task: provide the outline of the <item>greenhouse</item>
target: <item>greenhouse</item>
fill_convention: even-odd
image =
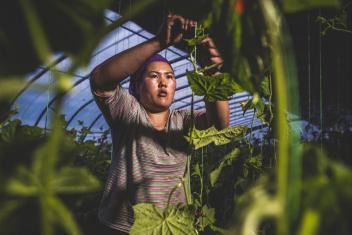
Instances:
[[[0,11],[0,190],[0,234],[12,235],[101,234],[233,234],[246,235],[255,234],[276,235],[352,234],[352,228],[349,219],[352,214],[352,107],[351,103],[352,45],[352,0],[264,0],[258,1],[236,0],[206,0],[184,1],[159,0],[49,1],[8,1]]]

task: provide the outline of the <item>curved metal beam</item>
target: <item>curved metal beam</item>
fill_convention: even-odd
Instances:
[[[89,132],[91,129],[94,125],[103,115],[101,112],[98,116],[97,114],[97,116],[93,121],[88,128]]]
[[[77,86],[84,81],[89,78],[89,74],[84,76],[74,75],[82,78],[80,79],[74,83],[70,90]],[[42,119],[46,112],[46,107],[45,107],[40,114],[37,119],[34,125],[37,126],[39,123],[41,119]],[[59,95],[57,95],[53,97],[48,104],[48,108],[49,107],[57,100],[58,96]],[[177,79],[185,75],[185,73],[183,73],[176,76],[176,80]],[[125,80],[121,82],[121,86],[129,81],[129,79],[125,79]],[[184,58],[180,58],[173,60],[173,63],[177,62],[183,59]],[[68,92],[67,90],[66,94]],[[62,72],[61,70],[60,72]]]
[[[16,96],[15,96],[11,102],[11,106],[13,106],[14,103],[23,92],[28,89],[31,84],[32,84],[53,67],[55,66],[62,61],[68,57],[64,55],[62,55],[52,63],[49,65],[41,69],[44,69],[29,80],[29,81],[24,88],[20,90]]]
[[[66,127],[65,125],[65,130],[73,120],[78,114],[82,109],[83,111],[83,109],[94,101],[94,99],[90,99],[77,110],[76,111],[69,119],[67,122]]]

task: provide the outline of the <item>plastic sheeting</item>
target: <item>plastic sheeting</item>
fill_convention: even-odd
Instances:
[[[80,129],[82,125],[88,127],[92,133],[90,137],[96,137],[109,128],[95,102],[94,101],[90,90],[88,76],[91,70],[97,65],[106,59],[129,48],[153,37],[153,35],[143,29],[133,22],[128,22],[123,25],[112,32],[103,39],[94,52],[89,64],[87,68],[80,69],[72,76],[74,87],[65,97],[63,101],[63,107],[60,111],[65,117],[67,121],[67,129]],[[53,104],[56,99],[56,96],[52,88],[53,84],[53,72],[66,73],[71,63],[70,59],[61,54],[58,54],[53,57],[53,63],[57,63],[53,69],[49,70],[44,66],[39,68],[35,71],[27,76],[28,86],[26,90],[20,94],[14,105],[18,112],[13,118],[20,118],[24,124],[33,125],[50,128],[50,118],[55,110],[53,110]],[[159,53],[170,61],[177,77],[177,86],[173,104],[170,108],[177,109],[186,109],[191,107],[191,90],[184,72],[194,69],[186,53],[174,47],[171,47]],[[246,93],[237,93],[230,99],[231,117],[230,122],[231,126],[238,125],[243,125],[255,127],[263,124],[259,120],[253,117],[253,110],[248,110],[244,116],[239,103],[245,101],[251,97]],[[194,105],[195,109],[200,109],[204,108],[204,103],[201,97],[196,96],[194,100]],[[106,15],[107,23],[114,21],[119,17],[116,13],[107,10]],[[122,86],[127,89],[129,85],[128,79],[122,82]],[[38,89],[38,84],[44,85],[47,89]]]

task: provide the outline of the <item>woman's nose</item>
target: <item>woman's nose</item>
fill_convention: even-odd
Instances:
[[[165,76],[161,76],[159,82],[159,86],[167,86],[167,80]]]

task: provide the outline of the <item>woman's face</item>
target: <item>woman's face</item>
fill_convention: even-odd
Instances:
[[[139,101],[147,111],[152,112],[160,112],[168,110],[173,100],[176,87],[176,81],[174,73],[170,65],[167,63],[160,61],[156,61],[151,63],[147,66],[141,82],[138,83],[137,87],[139,94]]]

